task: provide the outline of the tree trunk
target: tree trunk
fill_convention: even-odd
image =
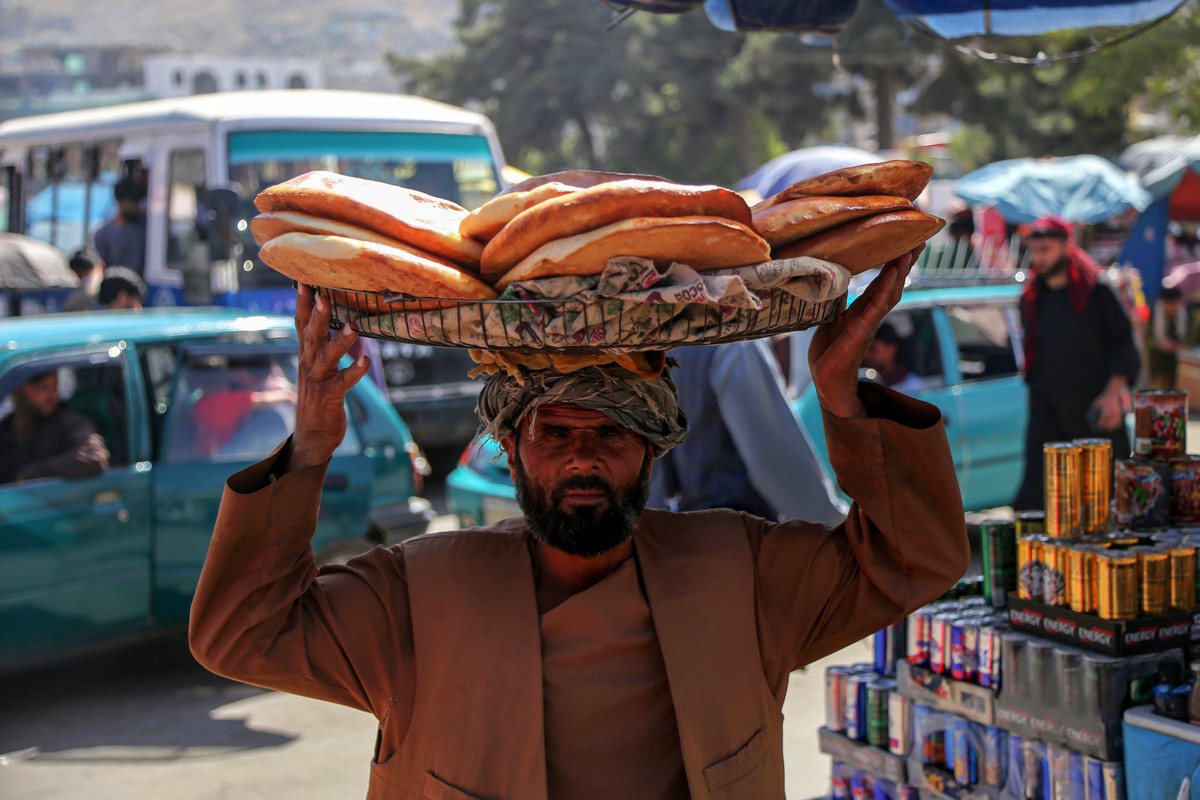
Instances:
[[[876,70],[873,83],[875,95],[876,127],[876,139],[878,149],[883,150],[891,148],[894,143],[895,134],[894,130],[895,120],[894,76],[888,68],[884,67]]]

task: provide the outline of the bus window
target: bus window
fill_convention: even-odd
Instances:
[[[57,147],[39,147],[31,150],[28,163],[24,220],[25,233],[53,244],[68,253],[88,245],[96,229],[113,215],[115,206],[112,190],[120,171],[117,141],[94,144],[74,144]]]
[[[167,244],[166,263],[168,268],[183,272],[185,301],[190,304],[201,304],[211,302],[211,280],[208,265],[206,187],[205,153],[199,149],[172,151],[169,158],[169,182],[166,222],[166,240]]]
[[[290,281],[261,264],[257,256],[257,246],[245,225],[255,214],[253,200],[262,189],[312,170],[325,170],[400,185],[453,201],[471,210],[492,197],[499,188],[498,173],[487,138],[480,135],[379,131],[264,130],[231,132],[228,141],[228,157],[231,185],[237,188],[241,205],[235,231],[240,248],[238,274],[241,287],[290,285]]]

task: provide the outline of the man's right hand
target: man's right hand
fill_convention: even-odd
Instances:
[[[365,355],[349,367],[339,370],[339,362],[356,340],[357,334],[347,325],[337,335],[329,336],[331,311],[327,298],[318,296],[314,304],[314,290],[302,284],[299,289],[295,322],[299,340],[299,360],[296,417],[296,425],[287,472],[326,463],[343,439],[346,431],[345,396],[350,389],[370,368],[369,358]]]

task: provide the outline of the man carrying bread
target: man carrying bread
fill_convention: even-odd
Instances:
[[[778,523],[727,510],[679,514],[643,510],[653,459],[680,442],[687,431],[669,374],[647,379],[613,366],[490,378],[478,403],[481,419],[507,451],[524,518],[478,529],[431,534],[368,552],[344,565],[316,568],[310,548],[327,463],[345,433],[344,395],[369,367],[365,359],[339,370],[337,366],[356,336],[346,330],[329,338],[329,305],[302,286],[297,311],[300,358],[296,431],[275,455],[230,477],[192,611],[191,646],[199,661],[215,672],[253,684],[351,706],[373,714],[380,723],[368,797],[673,800],[684,798],[784,798],[781,710],[790,672],[862,638],[942,594],[964,572],[969,558],[963,512],[942,420],[934,407],[856,378],[874,331],[899,298],[914,254],[889,262],[858,301],[814,335],[809,361],[824,415],[830,457],[843,488],[856,501],[844,523],[832,529],[798,520]]]

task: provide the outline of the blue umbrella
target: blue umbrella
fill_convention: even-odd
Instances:
[[[1006,160],[987,165],[959,179],[956,185],[956,194],[968,204],[994,206],[1009,223],[1024,224],[1049,215],[1058,215],[1074,223],[1092,224],[1106,220],[1131,208],[1140,211],[1146,208],[1151,198],[1135,179],[1107,160],[1090,154],[1059,158]]]
[[[901,21],[919,23],[940,36],[952,39],[980,35],[1027,36],[1068,29],[1137,25],[1164,17],[1179,8],[1186,0],[884,0]]]
[[[836,145],[805,148],[788,152],[773,159],[739,182],[737,186],[738,190],[753,190],[763,197],[768,197],[797,182],[834,170],[870,163],[875,163],[885,160],[877,154],[847,146]]]

